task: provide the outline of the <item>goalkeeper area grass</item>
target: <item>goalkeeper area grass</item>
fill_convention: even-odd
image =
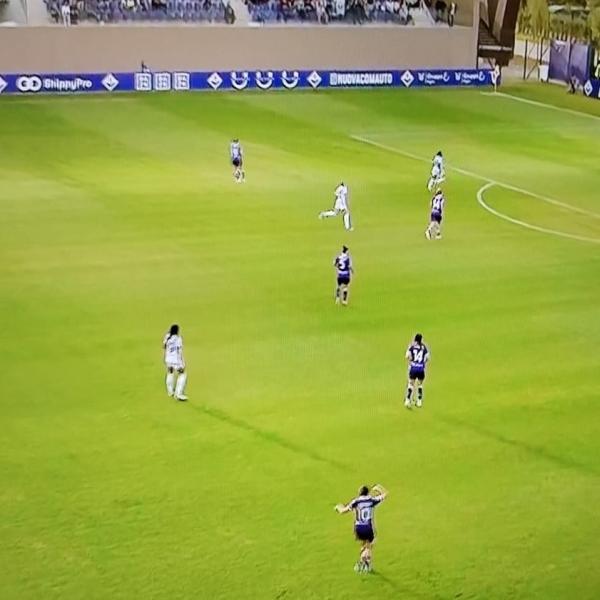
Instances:
[[[514,84],[495,96],[475,90],[377,90],[262,93],[145,94],[111,97],[1,98],[0,103],[0,356],[2,366],[0,461],[0,596],[8,600],[179,599],[335,600],[350,599],[593,600],[600,597],[600,402],[600,102],[566,96],[562,88]],[[376,510],[375,574],[358,576],[352,569],[358,554],[351,515],[336,515],[333,505],[350,500],[360,485],[380,482],[390,497]],[[171,323],[180,323],[187,366],[189,403],[178,403],[165,395],[161,340]],[[402,405],[406,382],[405,348],[419,331],[431,350],[423,409],[408,411]],[[442,241],[426,241],[430,195],[426,189],[432,155],[442,149],[447,162],[446,205]],[[333,257],[348,244],[356,271],[347,308],[335,307]],[[341,218],[318,221],[317,212],[332,207],[334,187],[342,180],[349,185],[354,232],[344,231]],[[233,184],[228,152],[232,137],[241,138],[248,183]]]

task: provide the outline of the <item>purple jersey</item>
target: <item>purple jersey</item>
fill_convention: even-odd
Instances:
[[[425,370],[425,365],[429,357],[429,352],[427,348],[424,344],[420,344],[416,342],[414,342],[408,347],[406,355],[410,362],[410,369]]]
[[[383,500],[383,496],[375,496],[368,495],[356,497],[349,504],[350,508],[355,512],[355,525],[366,525],[373,526],[374,507]]]
[[[338,276],[343,277],[349,277],[352,269],[352,261],[350,255],[347,253],[343,252],[335,259],[334,266],[336,267]]]
[[[433,197],[431,203],[431,213],[438,213],[441,215],[443,212],[445,202],[445,198],[441,192],[437,192]]]

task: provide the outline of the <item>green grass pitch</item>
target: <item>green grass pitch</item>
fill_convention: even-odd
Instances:
[[[470,91],[356,91],[4,99],[0,100],[0,356],[3,367],[0,410],[0,596],[4,599],[285,599],[598,599],[600,595],[600,191],[600,103],[568,97],[558,88],[517,86],[503,90],[533,103]],[[390,490],[389,499],[378,509],[374,575],[356,575],[352,569],[357,553],[350,515],[336,516],[333,504],[350,499],[360,484],[379,482]],[[177,403],[165,396],[161,339],[171,322],[181,323],[189,372],[188,403]],[[423,410],[410,412],[401,407],[406,375],[404,352],[415,331],[422,331],[432,353]],[[449,162],[444,240],[427,243],[423,234],[428,219],[427,160],[440,148]],[[344,242],[350,246],[356,269],[349,308],[334,307],[332,259]],[[340,218],[319,222],[317,212],[331,206],[333,189],[341,178],[350,185],[355,232],[345,233]],[[239,135],[246,150],[247,184],[234,186],[228,162],[228,142]],[[483,201],[506,220],[480,207],[476,195],[489,179],[503,183],[484,190]]]

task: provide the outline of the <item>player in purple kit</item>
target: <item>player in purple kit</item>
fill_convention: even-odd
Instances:
[[[349,287],[353,270],[352,260],[349,252],[349,248],[345,244],[342,248],[342,252],[336,258],[334,262],[334,266],[336,270],[337,278],[335,298],[336,304],[339,304],[341,299],[342,305],[346,306],[348,303]]]
[[[355,516],[354,532],[356,540],[360,542],[361,548],[359,559],[355,566],[355,571],[360,572],[370,572],[372,569],[372,545],[375,539],[374,518],[374,507],[384,500],[388,493],[381,485],[378,484],[373,486],[372,490],[374,495],[370,494],[368,486],[362,486],[359,491],[359,496],[355,498],[347,504],[338,504],[335,508],[337,512],[341,514],[353,511]]]
[[[445,198],[442,190],[438,189],[431,201],[431,208],[430,223],[425,232],[426,239],[432,239],[432,235],[436,239],[442,239],[441,230],[441,224],[445,202]]]
[[[406,357],[409,363],[408,383],[406,397],[404,404],[405,408],[411,408],[415,387],[416,386],[417,395],[416,404],[418,408],[422,407],[423,397],[423,382],[425,378],[425,368],[430,356],[428,348],[422,341],[422,335],[417,333],[413,341],[406,351]]]

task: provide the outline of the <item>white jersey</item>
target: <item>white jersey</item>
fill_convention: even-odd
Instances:
[[[232,160],[237,159],[241,159],[242,157],[242,151],[241,144],[238,142],[231,142],[230,147],[230,156]]]
[[[181,336],[167,333],[164,338],[163,345],[165,352],[165,357],[164,359],[167,366],[177,368],[184,368],[183,349],[183,341]]]
[[[437,154],[433,157],[432,164],[432,177],[438,177],[444,174],[444,160],[442,156]]]
[[[335,192],[335,201],[334,210],[339,211],[348,211],[348,189],[346,185],[341,184],[336,187]]]

